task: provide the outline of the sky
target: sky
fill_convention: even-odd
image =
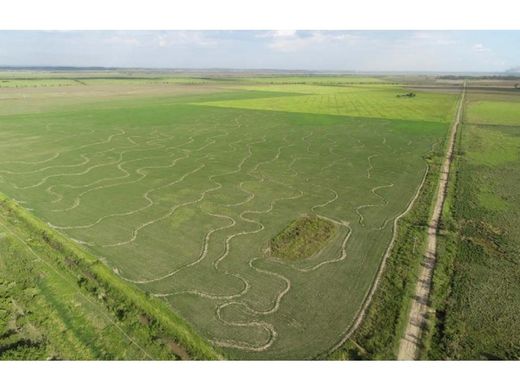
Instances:
[[[217,68],[379,72],[387,71],[438,72],[499,72],[520,66],[520,30],[512,31],[294,31],[287,30],[275,31],[53,31],[17,31],[1,30],[0,35],[0,66],[79,66],[166,68]]]

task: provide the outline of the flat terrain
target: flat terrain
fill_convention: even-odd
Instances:
[[[461,121],[465,95],[465,85],[462,93],[455,118],[450,131],[446,153],[444,157],[441,169],[435,202],[428,224],[428,237],[418,281],[416,285],[414,298],[412,301],[405,331],[402,339],[397,357],[400,360],[413,360],[417,358],[421,345],[422,329],[425,327],[430,309],[428,302],[429,302],[433,273],[436,265],[437,255],[437,237],[448,186],[448,180],[451,178],[450,171],[454,150],[457,132]]]
[[[427,169],[424,156],[445,137],[455,110],[457,95],[432,92],[417,92],[417,98],[396,98],[405,88],[371,80],[346,80],[338,86],[286,81],[281,85],[243,79],[234,82],[178,83],[165,84],[118,80],[107,83],[19,89],[9,88],[0,91],[0,98],[9,100],[9,107],[0,109],[0,190],[53,227],[103,260],[118,276],[171,305],[172,310],[187,320],[195,330],[231,358],[310,358],[327,351],[341,339],[354,321],[377,274],[380,262],[392,237],[393,220],[404,211],[417,192]],[[336,232],[323,249],[310,257],[289,261],[269,255],[269,241],[300,216],[312,213],[335,223]]]
[[[449,208],[446,216],[444,244],[440,259],[441,266],[435,280],[437,313],[433,338],[427,357],[437,359],[518,359],[520,355],[520,292],[518,285],[520,278],[519,266],[520,230],[520,94],[512,90],[502,94],[475,92],[469,93],[460,138],[458,142],[457,179],[451,191]]]
[[[53,247],[8,206],[8,201],[0,199],[0,360],[140,360],[145,359],[168,360],[189,358],[187,352],[169,336],[160,330],[147,314],[130,306],[124,299],[115,299],[113,293],[93,279],[93,273],[78,269],[76,260]]]

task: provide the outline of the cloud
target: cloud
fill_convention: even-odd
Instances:
[[[445,33],[437,31],[433,32],[429,31],[417,31],[412,34],[410,38],[413,41],[417,44],[423,45],[444,46],[454,45],[460,42],[452,38],[448,32]]]
[[[105,39],[104,40],[105,43],[115,45],[137,46],[140,46],[142,42],[136,37],[123,33],[114,33],[116,34]]]
[[[210,36],[202,31],[171,31],[167,32],[161,33],[156,36],[156,42],[159,47],[182,46],[205,46],[203,47],[216,46],[220,41]]]
[[[488,52],[492,51],[487,47],[480,43],[477,43],[472,46],[473,51],[481,53]]]
[[[314,31],[308,32],[304,31],[284,30],[278,30],[262,33],[257,35],[258,38],[267,38],[268,42],[268,47],[276,51],[291,52],[298,51],[320,45],[341,43],[346,44],[351,44],[359,41],[359,37],[354,34],[339,32],[332,32]]]
[[[220,41],[214,37],[211,36],[209,32],[201,31],[180,31],[121,31],[109,32],[107,37],[104,38],[104,43],[112,45],[121,46],[158,47],[162,48],[171,47],[208,47],[217,45]]]

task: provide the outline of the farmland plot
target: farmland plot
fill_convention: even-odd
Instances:
[[[357,315],[378,270],[383,255],[391,239],[393,220],[402,213],[418,190],[427,168],[423,158],[446,134],[450,114],[454,111],[455,96],[429,94],[410,101],[396,98],[395,93],[366,89],[338,98],[333,95],[309,96],[314,100],[296,110],[284,106],[282,100],[307,99],[307,95],[274,97],[275,92],[233,92],[201,97],[168,97],[136,99],[130,105],[115,100],[106,105],[86,104],[38,114],[6,115],[0,117],[0,189],[54,228],[98,256],[122,278],[169,303],[174,311],[187,319],[196,330],[232,358],[310,358],[331,348],[347,331]],[[315,215],[335,224],[334,236],[316,253],[307,258],[288,261],[270,256],[269,242],[294,221],[306,215]],[[369,103],[371,92],[378,103]],[[434,107],[420,99],[436,102]]]

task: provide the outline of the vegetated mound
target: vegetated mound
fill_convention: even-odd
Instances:
[[[315,215],[307,215],[292,222],[281,232],[271,239],[270,245],[271,255],[284,259],[293,260],[310,257],[324,247],[327,242],[333,237],[336,231],[336,226],[331,222]]]

